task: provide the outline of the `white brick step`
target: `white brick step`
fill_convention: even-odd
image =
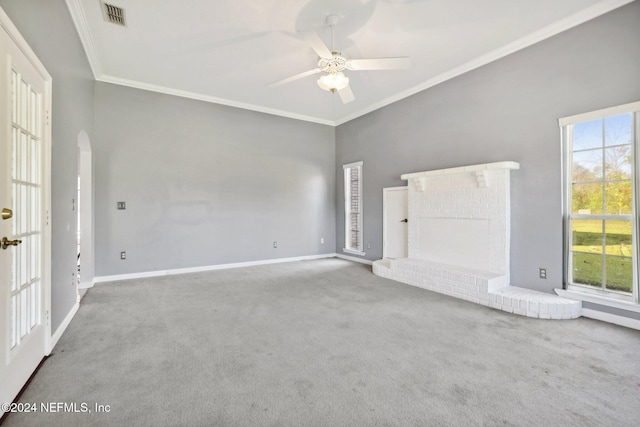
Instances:
[[[372,265],[373,273],[376,275],[381,277],[390,278],[391,273],[390,264],[390,259],[381,259],[373,262]]]
[[[491,307],[512,313],[536,318],[549,319],[573,319],[581,316],[582,302],[528,289],[511,286],[507,286],[501,289],[489,292],[490,302]]]
[[[379,276],[448,295],[519,315],[545,319],[573,319],[581,316],[581,302],[537,291],[507,285],[505,276],[495,273],[412,258],[403,258],[399,259],[381,259],[373,262],[373,273]]]
[[[506,286],[505,276],[501,274],[487,271],[424,260],[412,258],[395,259],[390,261],[390,269],[397,272],[402,276],[406,276],[415,279],[428,286],[432,286],[429,281],[433,282],[440,287],[451,287],[454,292],[456,287],[460,287],[486,294],[489,291]]]

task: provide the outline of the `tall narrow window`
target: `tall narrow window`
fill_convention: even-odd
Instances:
[[[344,183],[345,205],[345,245],[344,252],[359,255],[366,255],[363,251],[363,242],[362,219],[363,212],[362,205],[362,170],[363,162],[362,161],[344,165]]]
[[[566,186],[566,265],[568,288],[597,293],[628,300],[638,303],[638,283],[637,198],[636,194],[638,174],[636,153],[638,145],[638,125],[640,118],[640,102],[561,119],[567,163],[565,180]]]

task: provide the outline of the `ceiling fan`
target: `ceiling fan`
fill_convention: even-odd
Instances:
[[[267,85],[271,87],[278,86],[305,77],[320,73],[324,73],[317,81],[319,87],[330,92],[339,94],[341,101],[346,104],[356,99],[349,85],[349,78],[344,74],[344,70],[358,71],[363,70],[385,70],[404,69],[410,66],[410,57],[398,57],[367,59],[349,59],[333,49],[334,37],[334,28],[340,17],[336,15],[328,15],[325,21],[331,27],[331,39],[332,49],[330,50],[316,32],[309,31],[301,32],[311,47],[319,55],[318,67],[274,82]]]

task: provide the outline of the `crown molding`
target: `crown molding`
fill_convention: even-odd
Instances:
[[[115,84],[164,94],[176,96],[243,109],[289,118],[331,126],[335,126],[335,122],[315,117],[298,114],[287,111],[274,109],[260,106],[197,93],[132,80],[106,75],[101,75],[96,78],[97,81]]]
[[[85,12],[81,2],[81,0],[65,0],[72,19],[74,23],[88,60],[92,72],[95,79],[102,74],[102,68],[98,53],[87,21]]]
[[[336,127],[362,116],[420,92],[509,55],[618,8],[635,0],[604,0],[570,16],[556,22],[519,39],[463,64],[411,88],[377,102],[343,118],[336,120],[330,120],[231,100],[122,78],[104,74],[91,32],[80,0],[65,0],[85,51],[95,79],[99,81],[208,102],[305,121]]]

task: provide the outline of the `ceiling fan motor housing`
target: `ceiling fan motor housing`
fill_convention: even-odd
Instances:
[[[331,74],[343,71],[347,68],[347,59],[342,56],[340,52],[335,52],[335,50],[332,54],[332,58],[320,58],[318,62],[318,67],[324,72],[331,73]]]

